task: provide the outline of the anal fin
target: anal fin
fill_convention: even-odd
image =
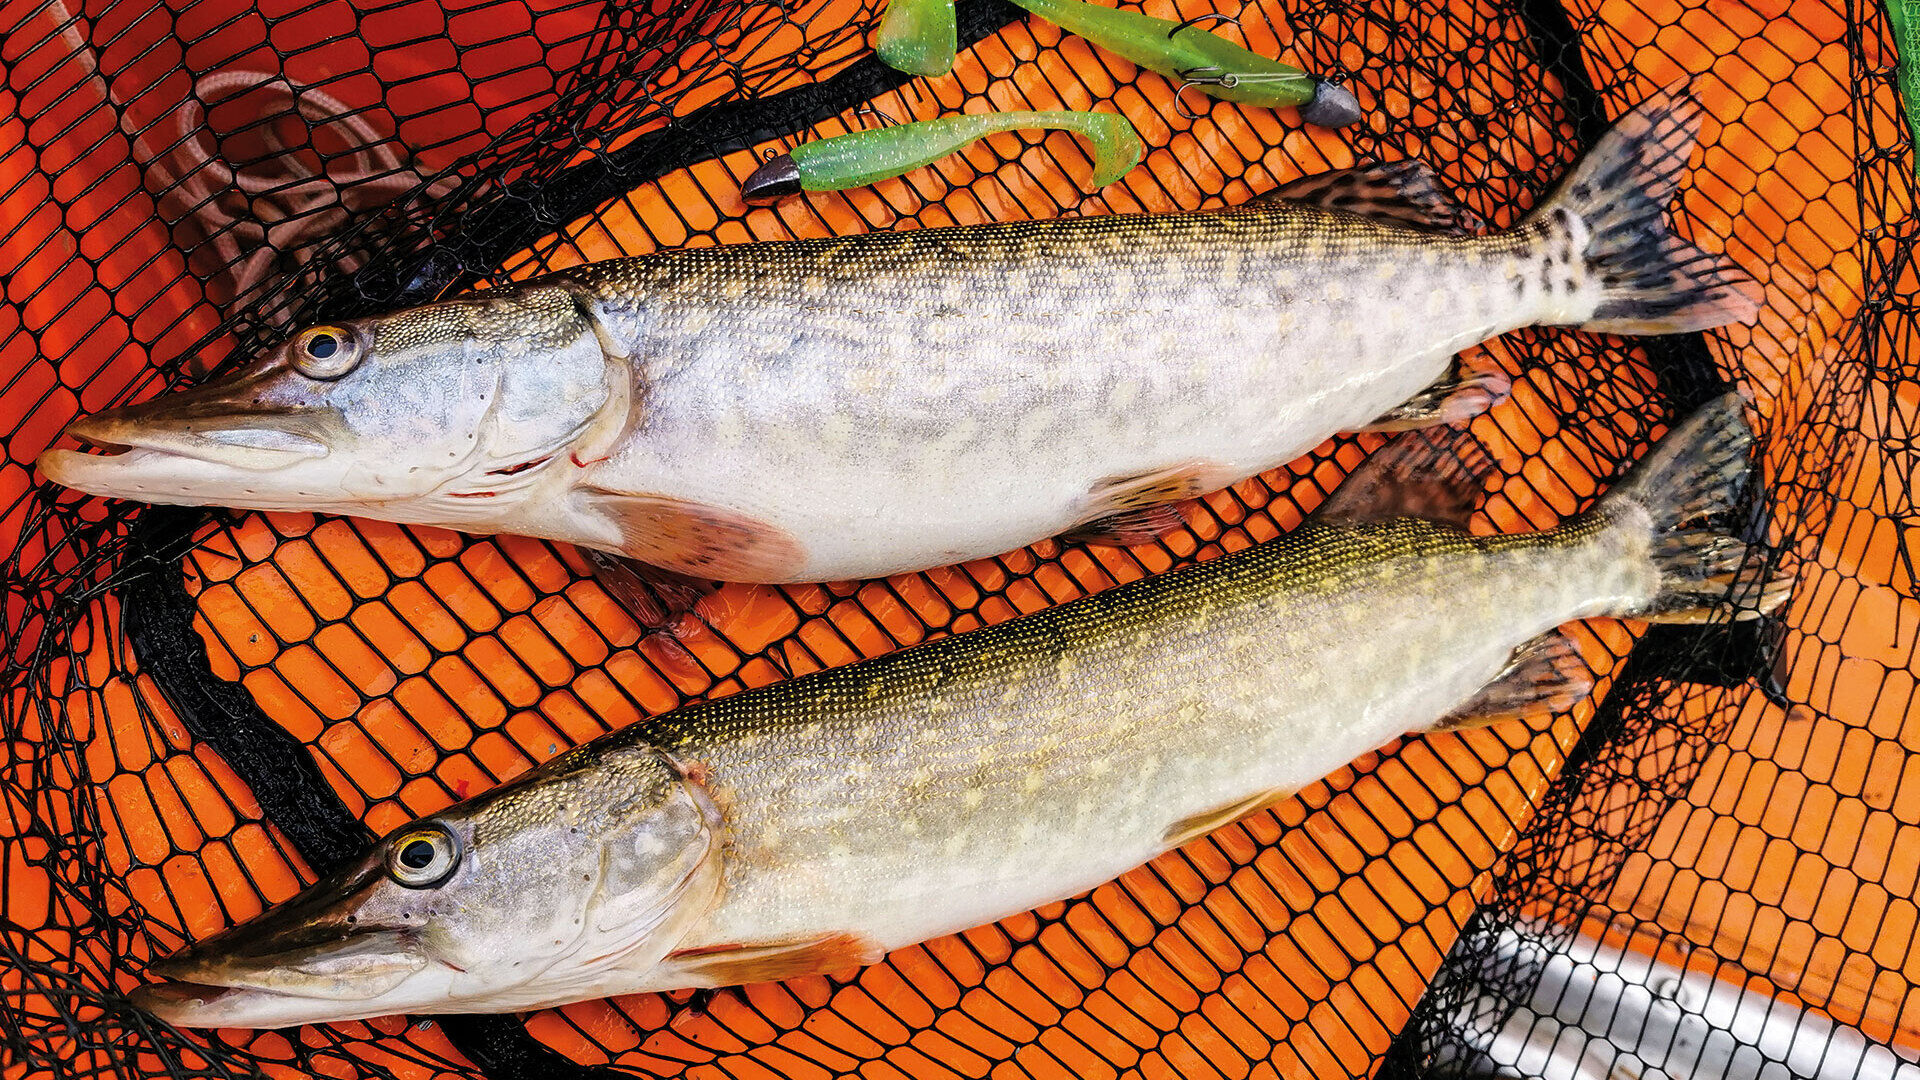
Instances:
[[[1314,518],[1322,523],[1349,524],[1412,516],[1464,528],[1495,465],[1485,448],[1465,428],[1436,428],[1405,432],[1378,449],[1350,474],[1316,511]]]
[[[1511,380],[1505,372],[1497,370],[1471,371],[1456,367],[1447,376],[1359,430],[1369,432],[1393,432],[1460,423],[1482,414],[1507,397],[1511,390]]]
[[[883,958],[884,950],[868,939],[853,933],[839,933],[801,940],[769,943],[704,946],[672,953],[665,960],[710,985],[717,986],[770,982],[872,964]]]
[[[1244,799],[1180,819],[1169,826],[1163,835],[1163,841],[1168,848],[1178,847],[1272,804],[1277,803],[1295,794],[1294,789],[1275,789],[1257,793]]]
[[[1445,731],[1470,729],[1509,719],[1517,719],[1538,712],[1561,712],[1571,708],[1591,693],[1595,679],[1571,638],[1557,628],[1520,646],[1495,680],[1480,690],[1475,696],[1440,720],[1430,730]]]
[[[1174,504],[1163,503],[1117,513],[1086,523],[1061,536],[1062,540],[1092,544],[1124,546],[1149,542],[1185,526],[1185,519]]]

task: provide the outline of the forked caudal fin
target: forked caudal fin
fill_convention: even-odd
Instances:
[[[1648,556],[1659,576],[1658,594],[1643,609],[1625,614],[1655,622],[1691,623],[1755,619],[1786,601],[1792,581],[1790,574],[1764,571],[1765,551],[1711,525],[1710,519],[1733,512],[1753,468],[1749,456],[1753,439],[1738,395],[1730,393],[1710,401],[1674,429],[1601,500],[1594,513],[1612,518],[1626,528],[1651,528]]]
[[[1704,251],[1671,232],[1667,214],[1697,139],[1703,107],[1682,88],[1674,87],[1654,95],[1616,122],[1531,218],[1570,233],[1600,291],[1597,309],[1577,323],[1586,330],[1625,334],[1673,334],[1750,321],[1759,309],[1759,285],[1728,258]]]

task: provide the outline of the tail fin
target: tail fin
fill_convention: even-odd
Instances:
[[[1532,217],[1572,233],[1577,248],[1584,239],[1584,259],[1601,286],[1598,308],[1578,325],[1587,330],[1625,334],[1672,334],[1749,321],[1759,307],[1757,282],[1724,256],[1707,253],[1672,233],[1666,215],[1698,137],[1702,106],[1679,86],[1654,95],[1619,120],[1584,157]],[[1576,221],[1554,220],[1563,215]]]
[[[1658,592],[1650,604],[1630,615],[1656,622],[1689,623],[1756,619],[1786,601],[1793,578],[1785,573],[1768,577],[1764,569],[1766,551],[1709,525],[1705,519],[1733,512],[1751,472],[1749,453],[1753,441],[1737,394],[1728,393],[1709,402],[1673,430],[1602,500],[1596,511],[1639,528],[1652,527],[1648,556],[1659,576]]]

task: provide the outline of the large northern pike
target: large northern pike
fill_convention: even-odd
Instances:
[[[1485,407],[1504,386],[1501,377],[1448,374],[1455,352],[1513,328],[1547,323],[1630,333],[1668,333],[1746,319],[1756,310],[1749,279],[1730,262],[1677,239],[1664,217],[1694,143],[1700,107],[1686,95],[1661,94],[1627,116],[1535,213],[1513,230],[1483,237],[1431,227],[1455,219],[1425,172],[1409,163],[1307,178],[1270,199],[1225,211],[1005,223],[675,251],[581,267],[388,315],[308,329],[226,381],[81,419],[69,432],[109,453],[49,450],[39,466],[54,481],[98,494],[160,502],[328,512],[571,541],[695,577],[777,583],[879,576],[1000,553],[1063,532],[1131,541],[1178,522],[1169,504],[1286,463],[1336,432],[1452,421]]]
[[[618,993],[763,981],[874,961],[886,951],[1074,895],[1302,786],[1402,732],[1486,722],[1545,704],[1565,708],[1591,688],[1591,675],[1559,625],[1611,614],[1672,622],[1752,616],[1784,599],[1785,578],[1761,584],[1745,543],[1694,523],[1726,510],[1747,469],[1750,438],[1731,395],[1682,425],[1592,511],[1543,534],[1475,537],[1461,527],[1482,483],[1414,433],[1374,457],[1310,522],[1273,542],[996,626],[684,709],[599,738],[497,789],[400,828],[363,857],[263,915],[152,966],[169,981],[139,991],[140,1005],[179,1025],[276,1026],[404,1012],[519,1010]],[[1405,507],[1443,520],[1382,516]]]

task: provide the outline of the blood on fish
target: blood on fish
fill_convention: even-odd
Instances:
[[[551,459],[551,454],[540,458],[524,462],[503,468],[489,471],[489,475],[510,476],[536,467],[545,463]]]

